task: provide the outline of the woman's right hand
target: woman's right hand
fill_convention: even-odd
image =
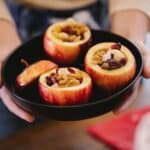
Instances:
[[[6,20],[2,19],[0,19],[0,35],[3,35],[1,36],[0,37],[0,50],[1,48],[0,55],[0,73],[1,71],[2,61],[5,60],[5,59],[15,48],[21,44],[21,41],[18,35],[14,24]],[[3,84],[2,86],[1,74],[0,77],[0,86],[1,84],[0,93],[0,97],[5,106],[9,109],[8,110],[14,114],[22,119],[23,119],[29,122],[33,122],[35,116],[25,111],[18,106],[16,104],[8,92],[5,86]]]

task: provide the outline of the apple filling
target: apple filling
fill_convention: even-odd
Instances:
[[[79,70],[76,70],[70,67],[66,68],[56,69],[54,73],[53,71],[49,76],[46,77],[46,82],[48,86],[53,86],[64,87],[62,88],[66,87],[69,87],[76,86],[82,83],[82,75]]]
[[[52,31],[54,36],[58,39],[64,42],[77,42],[83,40],[84,40],[86,30],[84,26],[76,23],[72,24],[70,24],[66,25],[66,24],[62,26],[56,27],[55,30]]]
[[[126,64],[127,60],[126,56],[124,54],[120,49],[120,48],[119,44],[115,44],[117,45],[112,45],[112,47],[108,49],[102,49],[95,52],[93,56],[93,60],[94,64],[95,64],[99,65],[102,69],[109,70],[117,69],[122,67]]]

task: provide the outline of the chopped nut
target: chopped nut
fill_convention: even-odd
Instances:
[[[103,56],[106,52],[106,50],[98,50],[100,51],[96,51],[93,57],[93,63],[95,64],[99,64],[97,65],[102,64],[103,60],[102,59]]]
[[[101,67],[104,69],[109,69],[109,64],[107,62],[103,62],[105,63],[102,63]]]
[[[63,40],[64,41],[68,41],[69,35],[68,34],[64,32],[60,32],[59,34],[59,38]]]
[[[76,24],[69,24],[61,27],[57,28],[55,28],[57,29],[53,31],[54,36],[59,39],[66,42],[77,42],[84,39],[84,34],[86,31],[84,26]]]
[[[78,35],[73,34],[75,35],[71,35],[68,37],[68,41],[71,42],[75,41],[75,40],[77,36]]]

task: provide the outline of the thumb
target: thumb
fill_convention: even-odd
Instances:
[[[2,86],[2,80],[1,75],[2,63],[0,61],[0,89]]]
[[[14,102],[8,93],[6,88],[3,86],[0,90],[0,97],[3,99],[1,99],[4,104],[8,109],[8,110],[14,114],[22,119],[27,121],[29,122],[33,122],[35,118],[33,117],[35,116],[27,112],[22,109],[15,103]]]
[[[146,78],[150,78],[150,50],[148,50],[148,49],[144,44],[143,42],[139,42],[137,43],[143,57],[144,64],[143,69],[143,76]]]

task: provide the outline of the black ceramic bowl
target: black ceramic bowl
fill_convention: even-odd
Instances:
[[[112,110],[122,102],[124,96],[126,96],[132,89],[135,83],[141,75],[143,66],[142,58],[137,48],[130,42],[124,38],[109,32],[92,30],[93,41],[92,45],[101,42],[108,41],[119,42],[128,47],[132,52],[136,59],[137,68],[135,77],[130,83],[121,89],[114,93],[108,95],[108,94],[100,91],[96,88],[94,88],[92,97],[88,103],[83,104],[79,105],[67,106],[58,106],[45,103],[38,94],[38,90],[37,81],[36,81],[27,87],[22,90],[17,90],[15,82],[16,76],[24,69],[24,65],[19,62],[22,58],[26,60],[30,63],[36,62],[41,59],[49,59],[44,52],[43,47],[43,35],[38,36],[32,39],[18,48],[8,57],[3,65],[2,70],[2,77],[4,84],[14,99],[14,102],[22,108],[28,111],[30,111],[38,115],[58,120],[77,120],[84,119],[100,115]],[[79,60],[75,65],[76,67],[83,68],[83,60]]]

